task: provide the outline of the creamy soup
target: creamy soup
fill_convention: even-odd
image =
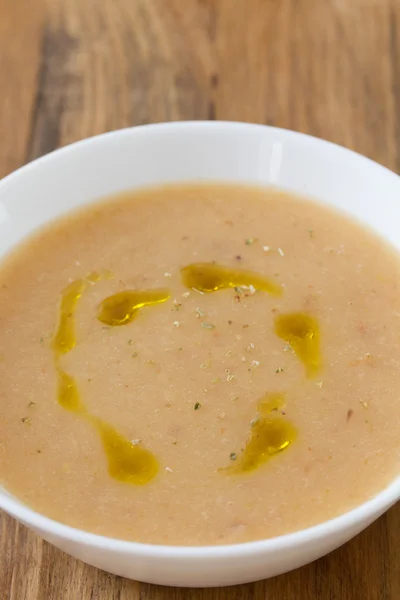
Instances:
[[[336,516],[371,498],[400,473],[400,333],[399,256],[377,236],[321,205],[273,190],[223,185],[180,185],[143,190],[90,206],[41,230],[2,263],[0,275],[0,478],[3,486],[37,511],[68,525],[112,537],[162,544],[220,544],[262,539],[298,530]]]

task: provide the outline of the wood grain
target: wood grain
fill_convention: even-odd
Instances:
[[[180,119],[221,119],[251,121],[300,130],[344,145],[365,154],[396,171],[400,171],[400,0],[142,0],[12,0],[0,0],[0,177],[33,158],[81,138],[133,124]],[[400,600],[400,505],[396,506],[361,535],[330,555],[293,573],[263,582],[228,589],[196,590],[167,589],[124,580],[97,570],[71,558],[48,545],[4,514],[0,515],[0,600],[178,600],[182,598],[193,600]]]

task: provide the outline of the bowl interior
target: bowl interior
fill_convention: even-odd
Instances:
[[[373,229],[396,247],[400,249],[400,178],[388,170],[365,158],[332,144],[293,132],[254,125],[227,123],[206,123],[196,122],[148,126],[114,132],[67,147],[28,165],[0,182],[0,257],[34,229],[70,210],[114,193],[143,186],[182,181],[223,181],[271,185],[308,196],[348,213]],[[34,513],[2,490],[2,505],[17,516],[29,521]],[[400,497],[400,478],[382,494],[382,503],[388,506]],[[379,513],[379,503],[374,502],[374,512]]]

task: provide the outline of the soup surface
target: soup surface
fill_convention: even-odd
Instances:
[[[224,185],[183,185],[149,189],[97,204],[44,228],[5,260],[0,272],[0,479],[4,486],[34,509],[64,523],[99,534],[145,542],[167,544],[221,544],[248,541],[288,533],[339,515],[374,495],[398,475],[400,459],[400,332],[399,257],[382,240],[348,219],[320,205],[274,190]]]

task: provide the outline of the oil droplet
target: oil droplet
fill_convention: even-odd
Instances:
[[[87,285],[86,279],[77,279],[69,284],[62,292],[61,296],[59,320],[52,344],[53,349],[56,355],[66,354],[73,349],[76,343],[75,328],[75,311],[77,303]]]
[[[89,284],[94,284],[104,278],[110,278],[111,274],[107,271],[102,274],[96,272],[92,272],[85,277],[73,281],[61,292],[60,311],[56,332],[53,339],[52,346],[55,355],[59,356],[67,353],[74,348],[76,344],[75,325],[75,312],[77,304],[83,293],[87,288]]]
[[[268,393],[258,402],[257,407],[257,411],[260,415],[265,416],[269,415],[271,412],[276,411],[283,407],[285,403],[285,397],[283,393]]]
[[[321,366],[320,343],[320,332],[318,323],[316,319],[309,315],[304,313],[290,313],[277,316],[275,323],[275,333],[281,338],[288,342],[298,357],[304,365],[307,377],[314,377],[319,371]]]
[[[239,459],[235,464],[223,470],[235,473],[243,473],[252,471],[259,467],[268,461],[271,457],[287,448],[297,437],[297,431],[293,424],[286,418],[274,412],[283,407],[285,401],[285,397],[283,393],[268,393],[257,404],[258,417],[253,421],[250,436]]]
[[[267,462],[271,457],[287,448],[297,437],[297,432],[294,426],[283,417],[277,416],[268,418],[261,418],[253,424],[250,436],[247,442],[244,450],[237,464],[227,468],[228,471],[236,473],[243,473],[252,471],[256,469]]]
[[[153,305],[164,302],[170,298],[170,293],[165,289],[156,289],[152,290],[127,290],[108,297],[103,300],[99,306],[98,319],[107,325],[114,326],[124,325],[130,323],[135,317],[139,309],[143,307]]]
[[[158,472],[159,468],[158,462],[154,455],[148,450],[139,444],[134,444],[122,436],[110,425],[102,421],[92,417],[91,419],[94,423],[100,435],[104,450],[108,460],[108,469],[110,476],[119,481],[132,484],[141,485],[145,484],[152,480]]]
[[[65,409],[74,412],[84,414],[86,413],[85,409],[80,400],[79,393],[75,379],[70,375],[59,367],[57,368],[58,386],[58,403]]]
[[[248,287],[252,286],[256,290],[263,291],[277,296],[282,294],[282,288],[270,280],[254,272],[226,267],[211,263],[196,263],[187,266],[181,269],[182,280],[185,286],[200,292],[211,292],[223,289],[243,286]]]

